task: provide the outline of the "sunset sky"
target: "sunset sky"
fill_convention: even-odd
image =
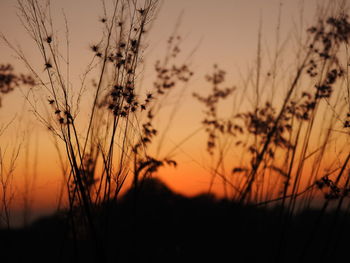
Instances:
[[[210,179],[210,158],[206,151],[206,136],[203,130],[199,131],[201,124],[203,107],[192,96],[193,91],[204,94],[210,89],[204,78],[206,74],[211,73],[214,63],[227,72],[227,86],[235,86],[239,89],[255,63],[258,42],[259,28],[261,28],[262,59],[267,67],[275,49],[277,25],[279,25],[280,43],[286,45],[283,68],[287,73],[289,67],[288,60],[294,56],[293,52],[298,34],[312,23],[320,0],[164,0],[157,16],[147,36],[147,47],[144,54],[145,66],[142,77],[142,82],[145,90],[151,90],[155,74],[153,69],[155,62],[165,54],[166,42],[178,24],[177,34],[182,37],[181,53],[177,63],[188,62],[194,75],[184,92],[179,104],[173,105],[178,101],[170,98],[164,111],[169,113],[175,105],[178,111],[166,137],[166,142],[161,151],[164,155],[190,135],[192,136],[171,155],[179,164],[178,169],[170,168],[162,169],[159,175],[171,188],[183,194],[192,195],[208,191]],[[55,209],[62,180],[57,154],[46,128],[35,119],[30,111],[30,107],[24,105],[25,101],[21,92],[17,91],[4,97],[0,114],[1,124],[6,123],[16,117],[15,121],[1,138],[1,146],[11,147],[21,142],[23,146],[17,163],[14,176],[16,184],[15,190],[16,204],[20,208],[23,197],[23,189],[24,175],[32,184],[33,211],[49,211]],[[101,24],[98,20],[102,17],[101,0],[52,0],[52,16],[59,36],[64,36],[65,29],[62,17],[63,12],[68,20],[70,44],[71,80],[73,86],[80,86],[80,77],[92,56],[90,45],[100,38]],[[20,45],[29,60],[39,72],[44,70],[38,52],[23,28],[17,16],[16,0],[0,0],[0,32],[13,43]],[[12,63],[16,72],[27,73],[26,69],[4,42],[0,42],[0,63]],[[217,180],[212,191],[222,195],[221,183]],[[232,100],[223,111],[228,112],[232,111]],[[166,116],[158,118],[157,123],[161,126]],[[34,161],[37,160],[37,168]]]

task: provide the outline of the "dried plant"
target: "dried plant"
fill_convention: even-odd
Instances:
[[[300,191],[304,194],[313,192],[317,184],[324,178],[321,174],[321,166],[327,146],[330,144],[331,130],[341,122],[344,129],[348,127],[348,113],[343,119],[339,99],[340,91],[335,92],[336,87],[342,85],[347,78],[346,74],[348,66],[343,66],[342,57],[347,49],[349,34],[349,27],[348,16],[341,10],[334,14],[321,13],[316,25],[307,29],[307,37],[300,49],[295,71],[291,81],[286,88],[285,95],[281,101],[274,101],[275,96],[270,96],[264,103],[260,79],[262,75],[261,44],[258,43],[257,78],[255,85],[252,89],[256,99],[252,110],[238,112],[231,117],[222,117],[217,114],[220,105],[231,95],[234,89],[221,89],[216,86],[224,81],[225,72],[217,69],[215,74],[206,80],[212,83],[214,88],[208,96],[193,94],[206,107],[203,124],[208,134],[207,147],[210,155],[218,155],[218,164],[222,162],[237,162],[226,156],[221,156],[224,150],[218,146],[218,142],[224,138],[235,141],[230,147],[236,146],[236,151],[242,151],[242,156],[249,155],[249,161],[232,168],[233,185],[235,193],[233,197],[241,202],[261,202],[266,203],[273,196],[282,201],[284,207],[286,199],[291,200],[287,208],[290,213],[294,212],[296,198],[300,196]],[[309,191],[299,190],[307,159],[311,159],[309,155],[311,141],[317,132],[316,126],[325,106],[332,115],[327,132],[319,129],[320,135],[319,149],[312,154],[317,155],[313,162],[313,172],[308,179],[309,185],[305,188]],[[275,91],[277,70],[272,64],[272,70],[268,70],[265,83],[271,83],[271,89]],[[312,84],[307,89],[299,87],[308,81]],[[331,188],[327,198],[337,196]],[[219,175],[226,181],[232,182],[226,174]],[[217,170],[218,165],[214,165],[214,174],[219,174]],[[335,187],[342,176],[338,175]],[[259,31],[259,43],[261,39],[261,31]],[[344,158],[346,168],[348,158]],[[240,92],[237,87],[235,93]],[[273,71],[275,76],[270,76]],[[337,97],[333,98],[335,93]]]
[[[146,99],[142,99],[142,95],[138,90],[138,76],[142,59],[142,51],[145,47],[144,36],[150,27],[152,21],[157,10],[158,0],[134,1],[113,1],[111,5],[112,9],[107,9],[106,4],[103,0],[104,13],[103,18],[99,20],[103,27],[102,39],[91,45],[92,61],[83,77],[83,82],[80,88],[73,87],[70,81],[69,32],[68,21],[65,21],[66,27],[66,46],[62,47],[50,16],[50,1],[28,0],[18,0],[18,8],[22,24],[40,52],[44,73],[37,71],[22,51],[14,45],[3,35],[2,38],[24,63],[35,78],[36,86],[27,98],[37,118],[56,136],[62,140],[70,170],[66,176],[67,193],[70,207],[70,215],[81,215],[70,218],[74,235],[89,236],[95,243],[98,255],[103,258],[104,252],[99,242],[102,237],[96,224],[95,211],[101,203],[116,199],[131,169],[130,162],[135,138],[142,135],[138,128],[138,116],[143,114],[148,109],[152,94],[146,94]],[[97,82],[93,85],[94,93],[87,116],[78,115],[87,75],[92,70],[97,71]],[[47,98],[47,105],[51,113],[45,117],[45,110],[39,107],[32,98],[42,95]],[[86,128],[79,125],[80,119],[84,119]],[[66,53],[62,51],[65,47]]]
[[[20,141],[13,149],[9,154],[7,147],[5,143],[2,144],[0,148],[0,181],[1,193],[0,216],[0,226],[4,225],[8,228],[10,228],[10,210],[11,202],[14,198],[13,185],[13,178],[17,160],[20,152],[21,146]],[[32,86],[35,84],[33,79],[30,75],[19,74],[15,73],[12,65],[8,64],[0,64],[0,107],[3,105],[1,104],[3,95],[7,94],[13,91],[21,86]],[[1,122],[0,123],[0,138],[8,127],[12,124],[13,120],[6,124]],[[10,158],[6,156],[10,154]]]

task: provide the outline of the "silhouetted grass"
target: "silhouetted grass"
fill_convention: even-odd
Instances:
[[[4,144],[0,146],[0,186],[1,190],[0,207],[0,227],[5,227],[9,229],[11,225],[10,219],[11,207],[11,203],[13,200],[13,176],[16,164],[21,147],[22,147],[21,143],[19,139],[17,144],[13,146],[9,153],[8,149],[8,145],[4,145]],[[0,64],[0,107],[1,109],[3,96],[13,91],[20,86],[32,86],[35,84],[33,79],[30,75],[19,74],[15,72],[13,66],[9,64]],[[6,130],[12,123],[14,119],[7,123],[0,121],[0,138]]]
[[[202,122],[208,134],[207,148],[214,164],[211,168],[213,181],[217,176],[222,180],[224,193],[230,187],[232,193],[231,198],[243,205],[274,206],[278,207],[276,231],[280,234],[274,238],[278,245],[273,260],[280,262],[288,261],[289,254],[298,254],[295,260],[299,262],[310,258],[313,253],[319,253],[322,260],[334,252],[334,240],[338,240],[337,245],[341,243],[337,226],[339,216],[343,218],[348,214],[349,160],[349,149],[345,145],[343,153],[329,154],[335,137],[344,134],[344,141],[348,141],[348,115],[349,101],[348,92],[349,86],[348,75],[349,61],[347,52],[350,35],[350,26],[347,6],[345,2],[330,2],[320,8],[315,25],[305,29],[306,37],[298,39],[299,49],[293,66],[283,78],[291,81],[281,81],[278,88],[284,91],[283,96],[276,96],[277,58],[281,56],[279,44],[279,34],[280,26],[278,21],[275,60],[272,64],[272,68],[266,70],[262,65],[261,37],[261,29],[259,29],[257,57],[253,75],[248,76],[247,87],[224,88],[225,72],[216,68],[214,74],[206,78],[213,89],[207,96],[193,94],[205,106],[205,115]],[[249,89],[254,98],[242,97],[238,103],[245,99],[250,100],[251,110],[237,111],[227,117],[218,115],[220,103],[239,92],[246,94]],[[294,217],[296,213],[312,211],[313,206],[319,207],[300,239],[306,238],[306,242],[299,242],[289,230],[301,216]],[[243,157],[241,163],[229,156],[238,151]],[[322,248],[313,245],[322,239]],[[233,168],[231,173],[224,169],[228,166]],[[294,251],[296,245],[300,245],[300,249]],[[267,77],[262,77],[265,69]],[[330,209],[335,209],[329,216]]]
[[[176,194],[152,176],[163,165],[178,166],[177,162],[168,156],[158,157],[159,150],[166,137],[163,132],[156,155],[148,150],[159,132],[153,120],[179,82],[188,83],[193,73],[186,64],[177,67],[173,62],[180,52],[180,37],[172,36],[168,43],[168,51],[164,58],[156,63],[155,70],[157,75],[152,92],[143,94],[139,89],[138,76],[144,44],[144,37],[157,10],[158,0],[134,1],[114,1],[110,10],[103,1],[103,16],[99,19],[103,29],[102,39],[89,46],[92,58],[79,89],[73,89],[69,81],[69,51],[64,59],[48,12],[50,5],[36,0],[18,2],[23,25],[39,48],[45,75],[38,73],[20,50],[13,45],[3,36],[3,40],[13,49],[31,71],[38,86],[47,97],[48,115],[27,98],[36,116],[62,144],[64,150],[56,149],[67,159],[69,169],[62,169],[65,179],[68,206],[49,217],[40,219],[29,226],[18,230],[2,230],[6,260],[17,261],[47,260],[61,262],[194,262],[206,261],[273,262],[337,261],[346,256],[349,227],[349,167],[350,153],[347,146],[333,155],[330,151],[334,138],[342,133],[347,143],[350,124],[350,93],[348,47],[350,28],[345,2],[331,8],[331,1],[320,10],[315,25],[305,29],[305,35],[300,37],[296,57],[288,73],[278,82],[281,43],[279,34],[281,14],[277,23],[276,46],[273,62],[267,70],[262,64],[262,32],[259,28],[255,69],[243,86],[224,87],[226,72],[217,66],[206,78],[212,89],[208,95],[194,93],[194,97],[206,107],[202,123],[208,135],[207,149],[213,164],[210,168],[211,180],[208,193],[191,198]],[[80,103],[84,96],[85,79],[92,70],[97,71],[96,80],[92,86],[93,96],[84,128],[78,125]],[[230,96],[240,96],[233,113],[222,117],[219,108]],[[209,193],[217,177],[222,181],[225,198],[219,199]],[[132,176],[132,187],[120,197],[126,178]],[[250,108],[241,108],[245,99],[250,100]],[[173,117],[174,111],[165,125],[167,132]],[[69,48],[68,25],[66,21],[66,44]],[[236,160],[232,152],[238,152],[242,160]],[[277,94],[276,89],[283,89],[283,95]],[[248,89],[253,93],[252,98],[248,98]]]

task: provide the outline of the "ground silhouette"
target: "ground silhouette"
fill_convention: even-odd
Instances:
[[[132,188],[117,202],[105,204],[96,213],[97,225],[101,234],[99,244],[104,254],[103,260],[107,262],[248,262],[300,262],[301,257],[304,261],[335,262],[347,255],[347,240],[350,233],[349,216],[343,213],[336,216],[331,213],[325,215],[315,228],[319,211],[310,209],[286,221],[286,215],[281,215],[279,207],[269,209],[250,206],[241,206],[234,202],[223,199],[218,199],[208,193],[189,198],[175,193],[158,179],[147,179],[140,184],[138,189]],[[54,215],[39,219],[26,228],[0,231],[3,250],[0,262],[96,262],[95,243],[90,240],[84,232],[76,229],[76,243],[73,237],[69,217],[65,211],[60,211]]]

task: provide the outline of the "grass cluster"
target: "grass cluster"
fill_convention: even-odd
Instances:
[[[256,248],[269,259],[277,262],[310,259],[310,254],[318,250],[312,244],[319,236],[320,229],[325,231],[319,250],[324,258],[331,258],[343,247],[338,236],[341,231],[348,231],[346,220],[349,216],[350,172],[349,168],[350,154],[347,144],[350,125],[350,95],[348,43],[350,39],[350,25],[346,1],[326,5],[319,10],[316,23],[297,39],[298,49],[288,72],[280,72],[278,66],[284,46],[279,40],[278,23],[276,38],[276,50],[269,68],[263,67],[261,41],[262,36],[259,32],[256,65],[242,85],[224,87],[226,72],[215,65],[212,74],[205,77],[212,90],[206,95],[196,93],[192,96],[205,107],[202,123],[207,135],[207,151],[212,160],[210,190],[216,180],[222,181],[225,199],[218,201],[210,195],[189,199],[175,195],[160,183],[147,180],[163,165],[177,166],[177,162],[168,156],[160,157],[148,151],[159,132],[153,121],[173,89],[181,83],[189,83],[193,73],[186,63],[179,66],[172,62],[178,56],[180,37],[169,38],[167,55],[155,65],[156,77],[152,91],[144,92],[140,86],[145,35],[150,28],[159,7],[159,0],[114,0],[109,6],[103,1],[103,14],[99,21],[103,28],[101,38],[90,46],[91,57],[80,87],[73,87],[70,81],[69,26],[66,20],[66,37],[63,47],[56,33],[50,13],[50,1],[18,0],[18,8],[23,26],[39,50],[43,71],[36,71],[22,50],[2,36],[3,40],[25,64],[33,77],[14,74],[11,66],[0,66],[0,95],[10,92],[19,85],[30,85],[26,98],[36,117],[56,139],[61,160],[68,206],[55,222],[64,233],[61,242],[68,242],[67,248],[60,253],[77,262],[82,261],[110,262],[119,257],[121,261],[128,261],[124,255],[110,256],[115,245],[131,253],[141,252],[148,256],[151,249],[143,233],[152,240],[152,235],[169,240],[171,247],[155,241],[162,256],[174,254],[174,259],[182,260],[189,255],[194,258],[200,246],[192,244],[180,235],[195,230],[191,240],[219,253],[233,248],[223,242],[218,246],[205,244],[204,240],[211,242],[219,237],[214,231],[216,227],[224,234],[226,228],[233,237],[237,232],[235,226],[242,224],[247,234],[239,230],[239,239],[231,243],[240,248],[243,255]],[[9,227],[9,187],[19,147],[12,158],[9,171],[4,172],[1,152],[0,157],[3,217]],[[89,102],[87,117],[81,114],[82,101],[86,95],[86,79],[93,72],[97,72],[95,81],[89,88],[93,95]],[[148,232],[149,225],[155,227],[150,218],[157,220],[169,220],[170,226],[177,230],[167,236],[159,229]],[[220,107],[233,96],[235,102],[234,113],[222,117]],[[302,236],[305,241],[301,244],[294,244],[299,239],[290,229],[300,230],[305,221],[309,227]],[[132,177],[132,187],[123,198],[119,196],[128,177]],[[301,212],[310,212],[314,203],[322,203],[318,210],[310,216],[295,215]],[[346,143],[335,155],[330,151],[341,141]],[[197,211],[204,219],[200,230],[194,221],[202,220],[192,211]],[[244,246],[239,242],[253,243],[256,236],[257,244]],[[256,228],[256,216],[262,220]],[[288,257],[294,248],[296,257]],[[160,222],[162,228],[167,228],[166,222]],[[45,98],[39,106],[37,98]],[[134,256],[134,260],[141,261],[142,257]],[[207,238],[201,231],[209,231]],[[172,116],[165,126],[169,128]],[[251,107],[240,108],[244,103]],[[263,232],[259,227],[268,227]],[[215,253],[209,253],[214,260]],[[253,94],[250,99],[246,94]]]

